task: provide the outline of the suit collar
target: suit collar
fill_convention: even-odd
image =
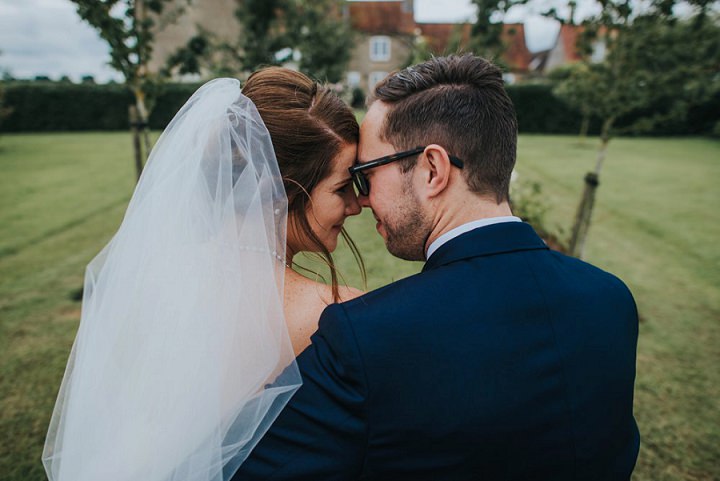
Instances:
[[[548,249],[548,247],[528,223],[508,222],[478,228],[452,239],[435,251],[427,261],[422,271],[425,271],[460,260],[468,258],[500,254],[525,250]]]

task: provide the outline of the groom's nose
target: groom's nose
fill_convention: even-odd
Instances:
[[[361,207],[370,208],[369,196],[368,196],[358,193],[357,198],[358,203]]]

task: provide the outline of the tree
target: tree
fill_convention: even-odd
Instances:
[[[592,104],[596,101],[593,94],[595,93],[592,76],[588,70],[592,67],[589,64],[582,62],[559,67],[553,70],[549,75],[550,81],[559,85],[554,90],[554,94],[579,110],[581,114],[582,118],[579,134],[580,142],[584,144],[588,134],[591,117]]]
[[[278,64],[274,54],[287,46],[288,40],[287,32],[284,26],[284,19],[292,4],[292,0],[242,0],[235,14],[242,26],[242,36],[238,46],[241,53],[242,68],[248,72],[261,66]]]
[[[643,12],[634,14],[629,0],[619,1],[603,0],[601,13],[584,24],[581,48],[587,54],[593,41],[605,41],[607,54],[603,62],[593,63],[587,59],[556,87],[557,94],[567,102],[601,120],[601,133],[595,169],[586,175],[584,193],[578,208],[569,246],[571,254],[582,257],[593,208],[595,195],[606,154],[618,118],[631,113],[637,114],[637,120],[624,129],[639,133],[648,132],[664,121],[685,117],[689,108],[709,98],[720,88],[720,29],[707,13],[707,6],[699,5],[697,13],[690,19],[679,19],[673,15],[674,0],[658,0]],[[664,110],[645,113],[650,105],[665,104]]]
[[[249,73],[263,66],[276,65],[291,61],[296,62],[299,70],[313,77],[330,82],[338,82],[343,78],[353,45],[352,31],[341,13],[343,2],[339,0],[245,0],[239,4],[236,15],[241,25],[241,36],[235,44],[218,42],[211,32],[201,31],[184,46],[176,51],[169,59],[165,72],[196,73],[210,72],[225,74]]]
[[[171,23],[184,12],[183,5],[171,0],[70,0],[76,5],[79,16],[98,31],[99,35],[107,42],[110,48],[110,66],[123,75],[125,83],[134,95],[135,105],[131,112],[131,122],[134,127],[135,163],[138,179],[142,171],[144,160],[150,149],[147,122],[149,114],[147,92],[152,89],[156,80],[148,71],[147,65],[152,53],[155,35],[158,30]],[[143,156],[139,138],[140,132],[144,136],[145,152]],[[173,8],[166,11],[166,4],[172,4]]]
[[[506,47],[503,38],[503,31],[504,25],[503,20],[505,15],[513,6],[526,4],[529,0],[472,0],[472,2],[477,8],[477,17],[471,29],[471,38],[469,47],[475,54],[492,60],[497,63],[501,61],[501,56]]]
[[[453,27],[446,46],[443,52],[435,52],[427,38],[419,34],[415,35],[410,45],[410,51],[407,58],[401,67],[404,68],[424,62],[436,55],[440,54],[445,55],[456,54],[462,52],[465,48],[465,24],[459,23]]]
[[[292,0],[290,4],[291,9],[285,13],[288,21],[288,37],[287,46],[292,47],[300,53],[299,70],[318,79],[333,83],[340,82],[344,75],[354,45],[352,32],[349,23],[341,15],[342,2],[335,0]]]

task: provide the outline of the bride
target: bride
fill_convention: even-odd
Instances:
[[[217,481],[230,479],[301,383],[294,357],[310,344],[310,337],[326,304],[356,297],[361,291],[339,285],[331,254],[341,233],[358,259],[357,251],[342,227],[346,218],[361,211],[347,170],[355,161],[359,127],[352,112],[336,95],[298,72],[272,67],[253,73],[241,91],[238,80],[218,79],[205,84],[188,100],[158,140],[116,235],[87,267],[81,322],[53,414],[42,458],[50,481],[128,480],[159,481]],[[331,285],[320,284],[292,270],[294,256],[303,250],[320,254],[331,268]]]

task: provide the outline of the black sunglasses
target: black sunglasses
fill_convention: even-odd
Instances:
[[[349,168],[349,172],[358,191],[361,195],[365,196],[369,195],[370,189],[369,181],[364,171],[377,167],[405,158],[422,153],[426,147],[416,147],[416,148],[386,156],[361,164]],[[464,167],[463,161],[453,155],[449,155],[449,159],[451,164],[461,169]]]

